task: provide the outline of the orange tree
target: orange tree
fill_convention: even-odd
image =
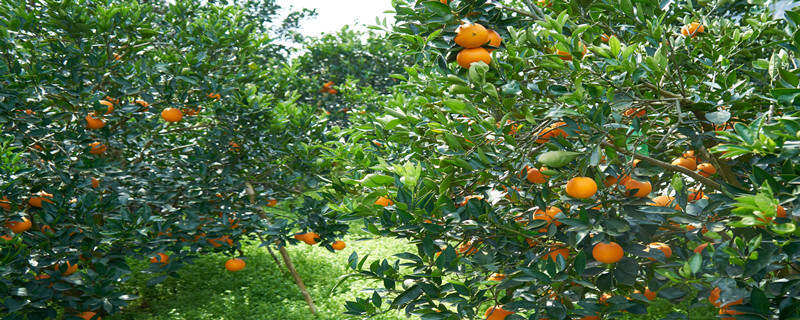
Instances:
[[[317,230],[315,240],[328,247],[348,228],[318,199],[298,196],[318,185],[317,175],[328,170],[314,159],[321,150],[313,146],[328,137],[324,120],[291,97],[278,97],[273,84],[285,61],[262,25],[272,20],[266,2],[250,3],[252,8],[187,1],[141,3],[137,1],[65,1],[61,2],[1,1],[0,6],[0,115],[2,130],[0,160],[0,313],[11,319],[35,319],[78,316],[88,319],[117,311],[134,297],[116,288],[129,275],[128,259],[149,259],[156,284],[198,255],[218,251],[235,257],[244,237],[259,237],[266,245],[297,243],[290,235],[294,228]],[[224,266],[232,271],[241,270],[245,261],[232,260]],[[302,14],[296,15],[280,29],[291,28]],[[275,205],[281,209],[261,210]]]
[[[403,81],[384,102],[384,114],[353,116],[354,125],[341,136],[352,142],[330,152],[341,165],[333,170],[332,186],[343,192],[340,210],[374,215],[366,220],[366,228],[377,235],[407,238],[418,248],[366,266],[365,259],[353,254],[349,263],[355,274],[380,280],[384,286],[369,298],[359,298],[346,304],[349,314],[370,315],[389,309],[402,309],[426,319],[599,319],[646,313],[649,301],[658,297],[674,302],[690,299],[706,300],[718,308],[720,317],[745,319],[798,318],[800,237],[795,225],[798,209],[798,79],[797,58],[799,13],[785,10],[785,3],[710,1],[490,1],[474,0],[428,1],[395,1],[396,20],[394,36],[417,62],[399,76]]]

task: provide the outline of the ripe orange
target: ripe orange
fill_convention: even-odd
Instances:
[[[502,273],[493,273],[488,279],[488,281],[501,281],[505,279],[506,275]]]
[[[243,270],[245,268],[246,264],[244,260],[236,258],[228,259],[225,263],[225,267],[228,271],[235,272]]]
[[[99,103],[108,107],[106,112],[105,113],[106,115],[112,113],[114,110],[114,105],[112,102],[105,100],[99,100]]]
[[[684,36],[691,36],[693,39],[698,33],[703,33],[705,29],[703,25],[698,22],[693,22],[687,25],[686,25],[681,28],[681,34]]]
[[[221,247],[221,246],[226,244],[229,246],[233,246],[233,240],[227,235],[223,235],[218,238],[214,238],[208,239],[207,240],[212,246],[216,248]]]
[[[563,244],[557,244],[550,248],[550,252],[542,258],[546,258],[548,257],[554,261],[555,263],[557,260],[557,255],[561,255],[564,260],[566,261],[569,255],[569,248],[563,246]]]
[[[600,317],[595,315],[596,316],[585,316],[580,318],[579,320],[600,320]]]
[[[584,199],[591,197],[597,192],[597,185],[593,179],[588,177],[576,177],[569,180],[566,186],[566,193],[573,198]]]
[[[143,100],[135,100],[134,103],[138,104],[143,108],[146,110],[149,108],[150,104],[147,102]]]
[[[501,37],[496,31],[492,30],[488,30],[488,44],[491,46],[495,47],[499,47],[502,41]],[[495,49],[489,49],[489,52],[491,52]]]
[[[650,288],[646,287],[645,288],[644,296],[649,300],[653,300],[657,297],[657,293],[650,290],[648,289]]]
[[[384,196],[380,196],[374,203],[376,205],[382,206],[385,207],[391,205],[393,205],[393,201],[390,199]]]
[[[693,252],[698,253],[702,253],[702,251],[710,244],[706,242],[699,245],[693,250]]]
[[[610,187],[611,186],[619,183],[619,181],[617,177],[615,176],[607,176],[604,180],[604,184],[606,187]]]
[[[55,231],[48,225],[42,225],[44,226],[40,227],[40,231],[43,233],[52,233]]]
[[[491,63],[491,56],[488,50],[479,46],[478,48],[474,48],[462,49],[458,54],[456,60],[459,65],[464,68],[469,69],[471,64],[474,62],[482,61],[487,64],[487,65]]]
[[[691,201],[696,201],[702,199],[706,199],[708,198],[701,190],[693,189],[689,189],[688,200]]]
[[[5,241],[9,241],[13,240],[13,236],[9,235],[2,235],[1,237],[0,235],[0,239],[1,239]]]
[[[64,276],[68,276],[74,274],[78,269],[78,263],[74,264],[75,265],[72,264],[68,261],[66,261],[67,268],[65,272],[63,274]],[[58,264],[56,264],[56,268],[58,268]]]
[[[532,168],[531,168],[527,170],[526,178],[528,182],[536,184],[543,184],[547,182],[547,178],[549,177],[542,174],[540,169]]]
[[[636,118],[639,117],[644,117],[646,114],[646,108],[637,108],[633,107],[635,108],[630,108],[623,112],[623,116]]]
[[[537,0],[537,5],[541,7],[551,7],[553,3],[548,0]]]
[[[317,239],[319,239],[319,235],[317,233],[313,232],[309,232],[305,233],[295,234],[294,237],[296,239],[304,242],[309,245],[313,245],[317,243]]]
[[[479,24],[462,24],[456,31],[457,34],[454,40],[455,43],[464,48],[470,49],[471,48],[477,48],[487,43],[489,35],[488,30]]]
[[[674,209],[679,211],[681,210],[680,206],[676,203],[674,197],[662,195],[661,195],[652,199],[649,205],[653,206],[670,207],[674,204]]]
[[[12,232],[17,233],[17,234],[22,233],[30,229],[32,225],[32,222],[26,217],[22,217],[22,221],[7,221],[6,223],[6,227],[8,227]]]
[[[697,169],[697,165],[695,159],[693,158],[680,157],[673,160],[671,164],[676,166],[680,166],[693,171]]]
[[[93,114],[87,114],[85,118],[86,122],[87,122],[86,127],[89,129],[94,130],[103,128],[105,126],[105,122],[102,118],[98,117],[97,118],[93,117]]]
[[[5,196],[3,196],[1,200],[0,198],[0,208],[2,208],[7,211],[11,210],[11,205],[9,199]]]
[[[732,316],[744,314],[742,312],[731,309],[726,306],[726,307],[721,308],[719,311],[719,315],[732,315],[734,315]],[[719,319],[726,320],[736,320],[736,317],[724,317],[724,316]]]
[[[652,190],[652,184],[648,181],[643,182],[629,178],[628,176],[623,179],[623,185],[626,190],[625,195],[631,197],[643,198],[647,196]]]
[[[704,177],[708,177],[715,174],[717,170],[712,164],[708,163],[702,163],[697,166],[698,173]]]
[[[274,199],[269,199],[267,205],[269,207],[275,207],[277,204],[277,199],[276,199],[272,198]]]
[[[667,244],[659,242],[655,242],[648,244],[647,248],[643,251],[648,252],[650,252],[650,249],[656,249],[661,250],[666,258],[670,258],[672,254],[672,250],[671,249]],[[650,258],[647,259],[654,260],[656,259]]]
[[[610,39],[610,36],[608,34],[604,33],[600,36],[600,38],[601,42],[606,43],[608,43]]]
[[[334,242],[331,245],[334,250],[342,250],[346,247],[346,243],[344,241],[340,241],[338,240]]]
[[[555,54],[562,60],[566,61],[570,61],[574,58],[573,57],[570,52],[557,49],[555,49]],[[585,56],[588,51],[586,46],[582,43],[579,43],[583,50],[581,56]]]
[[[624,255],[624,249],[617,243],[612,241],[610,242],[600,242],[596,244],[593,248],[592,253],[594,259],[599,262],[609,264],[615,263],[622,259]]]
[[[89,152],[90,154],[97,155],[103,154],[107,149],[107,146],[99,142],[94,142],[90,144],[89,145],[90,149]]]
[[[567,135],[565,131],[559,128],[563,126],[567,126],[565,122],[557,122],[549,126],[540,130],[537,134],[538,138],[537,137],[536,143],[544,143],[548,142],[550,138],[559,136],[566,137]]]
[[[696,159],[695,151],[693,150],[688,150],[684,152],[683,152],[682,156],[686,158],[694,158]]]
[[[783,206],[779,205],[778,205],[776,209],[776,216],[782,218],[786,218],[787,216],[786,210]]]
[[[44,191],[40,191],[30,198],[28,202],[32,207],[41,208],[42,208],[42,201],[47,202],[53,204],[52,197],[53,199],[53,195],[48,193]]]
[[[85,320],[102,320],[102,318],[98,316],[95,315],[97,315],[96,312],[95,312],[86,311],[81,313],[76,315],[76,316],[81,318]]]
[[[98,188],[101,181],[93,177],[91,179],[91,184],[92,188]]]
[[[230,140],[229,144],[231,148],[231,150],[235,152],[239,152],[241,149],[240,145],[238,143],[231,141]]]
[[[163,110],[162,109],[161,115],[162,119],[168,122],[177,122],[181,120],[183,116],[183,114],[180,109],[170,107]]]
[[[169,261],[169,256],[163,253],[159,252],[154,256],[149,259],[150,263],[156,263],[167,264]]]
[[[486,310],[484,317],[484,319],[489,320],[503,320],[509,315],[513,314],[514,312],[509,311],[502,309],[502,306],[493,306]]]
[[[479,251],[478,246],[481,243],[474,244],[470,241],[469,241],[460,245],[456,250],[458,254],[462,254],[466,256],[472,255]]]
[[[550,222],[555,221],[556,227],[562,224],[555,218],[557,214],[563,211],[557,207],[551,206],[546,209],[546,212],[539,209],[534,212],[533,219],[536,220],[544,220],[548,222],[546,226],[539,230],[541,232],[547,232],[547,226]]]

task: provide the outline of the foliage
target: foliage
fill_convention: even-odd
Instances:
[[[383,282],[373,299],[359,299],[348,304],[348,314],[367,315],[387,309],[401,309],[426,319],[482,318],[490,305],[517,312],[507,319],[560,319],[598,316],[604,318],[646,313],[649,300],[640,293],[650,290],[670,302],[706,300],[713,288],[720,288],[719,311],[740,318],[797,317],[798,265],[797,190],[797,68],[796,11],[774,16],[765,2],[561,1],[448,1],[395,1],[397,25],[394,35],[418,64],[407,67],[398,91],[385,100],[385,114],[354,118],[353,127],[341,134],[352,143],[330,153],[343,167],[333,185],[342,192],[342,210],[368,215],[367,226],[375,235],[407,238],[418,247],[395,258],[367,265],[355,262],[350,265],[354,272]],[[452,41],[459,23],[474,21],[498,32],[504,40],[488,65],[480,61],[465,70],[452,63],[460,48]],[[581,176],[592,178],[600,189],[589,199],[567,197],[563,188],[568,179]],[[617,241],[625,251],[621,261],[608,265],[595,261],[591,251],[601,241]],[[540,168],[544,161],[564,166],[541,169],[549,182],[533,184],[525,180],[528,168]],[[712,164],[717,172],[706,177],[688,162]],[[381,195],[394,199],[393,206],[377,207],[372,203]],[[643,181],[653,186],[647,198],[628,196],[642,190]],[[565,151],[562,158],[541,161],[545,151]],[[671,255],[647,248],[654,242],[670,246]],[[546,219],[537,211],[556,206],[560,212]],[[502,281],[487,280],[493,272],[507,275]],[[693,21],[703,25],[702,31],[687,32]],[[549,256],[551,251],[565,247],[569,254]],[[653,205],[656,195],[671,205]],[[786,210],[786,217],[777,217],[779,205]]]

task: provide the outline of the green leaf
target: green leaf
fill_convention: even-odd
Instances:
[[[558,168],[562,167],[566,165],[584,153],[580,152],[562,151],[549,151],[541,154],[537,157],[537,161],[543,164],[549,168]]]
[[[394,183],[394,178],[390,176],[386,175],[378,174],[368,174],[359,182],[365,187],[373,188],[375,187],[391,185]]]
[[[702,255],[698,253],[696,253],[690,258],[689,263],[690,269],[692,273],[692,274],[696,274],[700,269],[702,265]]]

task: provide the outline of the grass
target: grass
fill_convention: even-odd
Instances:
[[[308,307],[288,271],[278,267],[265,248],[259,248],[257,242],[243,246],[248,267],[237,273],[227,272],[223,266],[228,257],[220,254],[202,256],[180,270],[180,278],[169,278],[162,283],[149,288],[146,283],[152,275],[137,273],[126,285],[128,291],[141,296],[122,312],[109,318],[117,320],[165,319],[210,319],[221,320],[274,319],[278,320],[311,319]],[[344,239],[348,247],[336,254],[318,246],[296,245],[287,248],[318,309],[318,319],[343,319],[344,302],[358,297],[369,297],[371,292],[362,291],[364,288],[381,287],[369,281],[351,278],[338,287],[332,295],[328,296],[339,276],[347,273],[346,264],[350,254],[355,251],[361,256],[370,252],[371,260],[388,257],[400,250],[412,247],[408,243],[393,239],[367,240],[359,241],[356,234]],[[407,319],[402,313],[396,312],[373,318],[384,320]],[[140,262],[133,270],[146,269],[146,262]]]
[[[278,267],[265,248],[259,248],[257,243],[249,243],[242,248],[247,256],[247,267],[243,271],[236,273],[227,272],[223,266],[228,257],[220,254],[204,255],[182,269],[177,278],[170,278],[154,287],[145,284],[153,275],[136,272],[147,268],[147,263],[143,261],[132,262],[134,270],[134,277],[124,285],[126,292],[132,292],[140,296],[124,311],[109,318],[114,320],[173,319],[204,319],[227,320],[269,319],[281,320],[312,319],[307,306],[299,290],[285,268]],[[349,256],[354,250],[361,256],[369,252],[371,260],[386,258],[399,251],[414,249],[406,241],[386,238],[380,239],[358,240],[365,235],[353,227],[352,233],[345,238],[347,248],[335,254],[317,246],[298,245],[287,248],[318,309],[318,316],[314,319],[335,319],[352,318],[343,314],[345,301],[352,300],[356,297],[368,297],[372,294],[363,289],[382,286],[371,281],[354,278],[348,279],[329,296],[330,291],[336,283],[339,276],[347,273],[346,263]],[[650,304],[648,315],[624,315],[619,318],[627,320],[688,319],[684,316],[671,317],[674,311],[692,319],[715,319],[715,310],[710,304],[692,305],[693,299],[686,299],[684,303],[675,304],[659,299]],[[401,312],[393,312],[373,318],[381,320],[409,319]]]

